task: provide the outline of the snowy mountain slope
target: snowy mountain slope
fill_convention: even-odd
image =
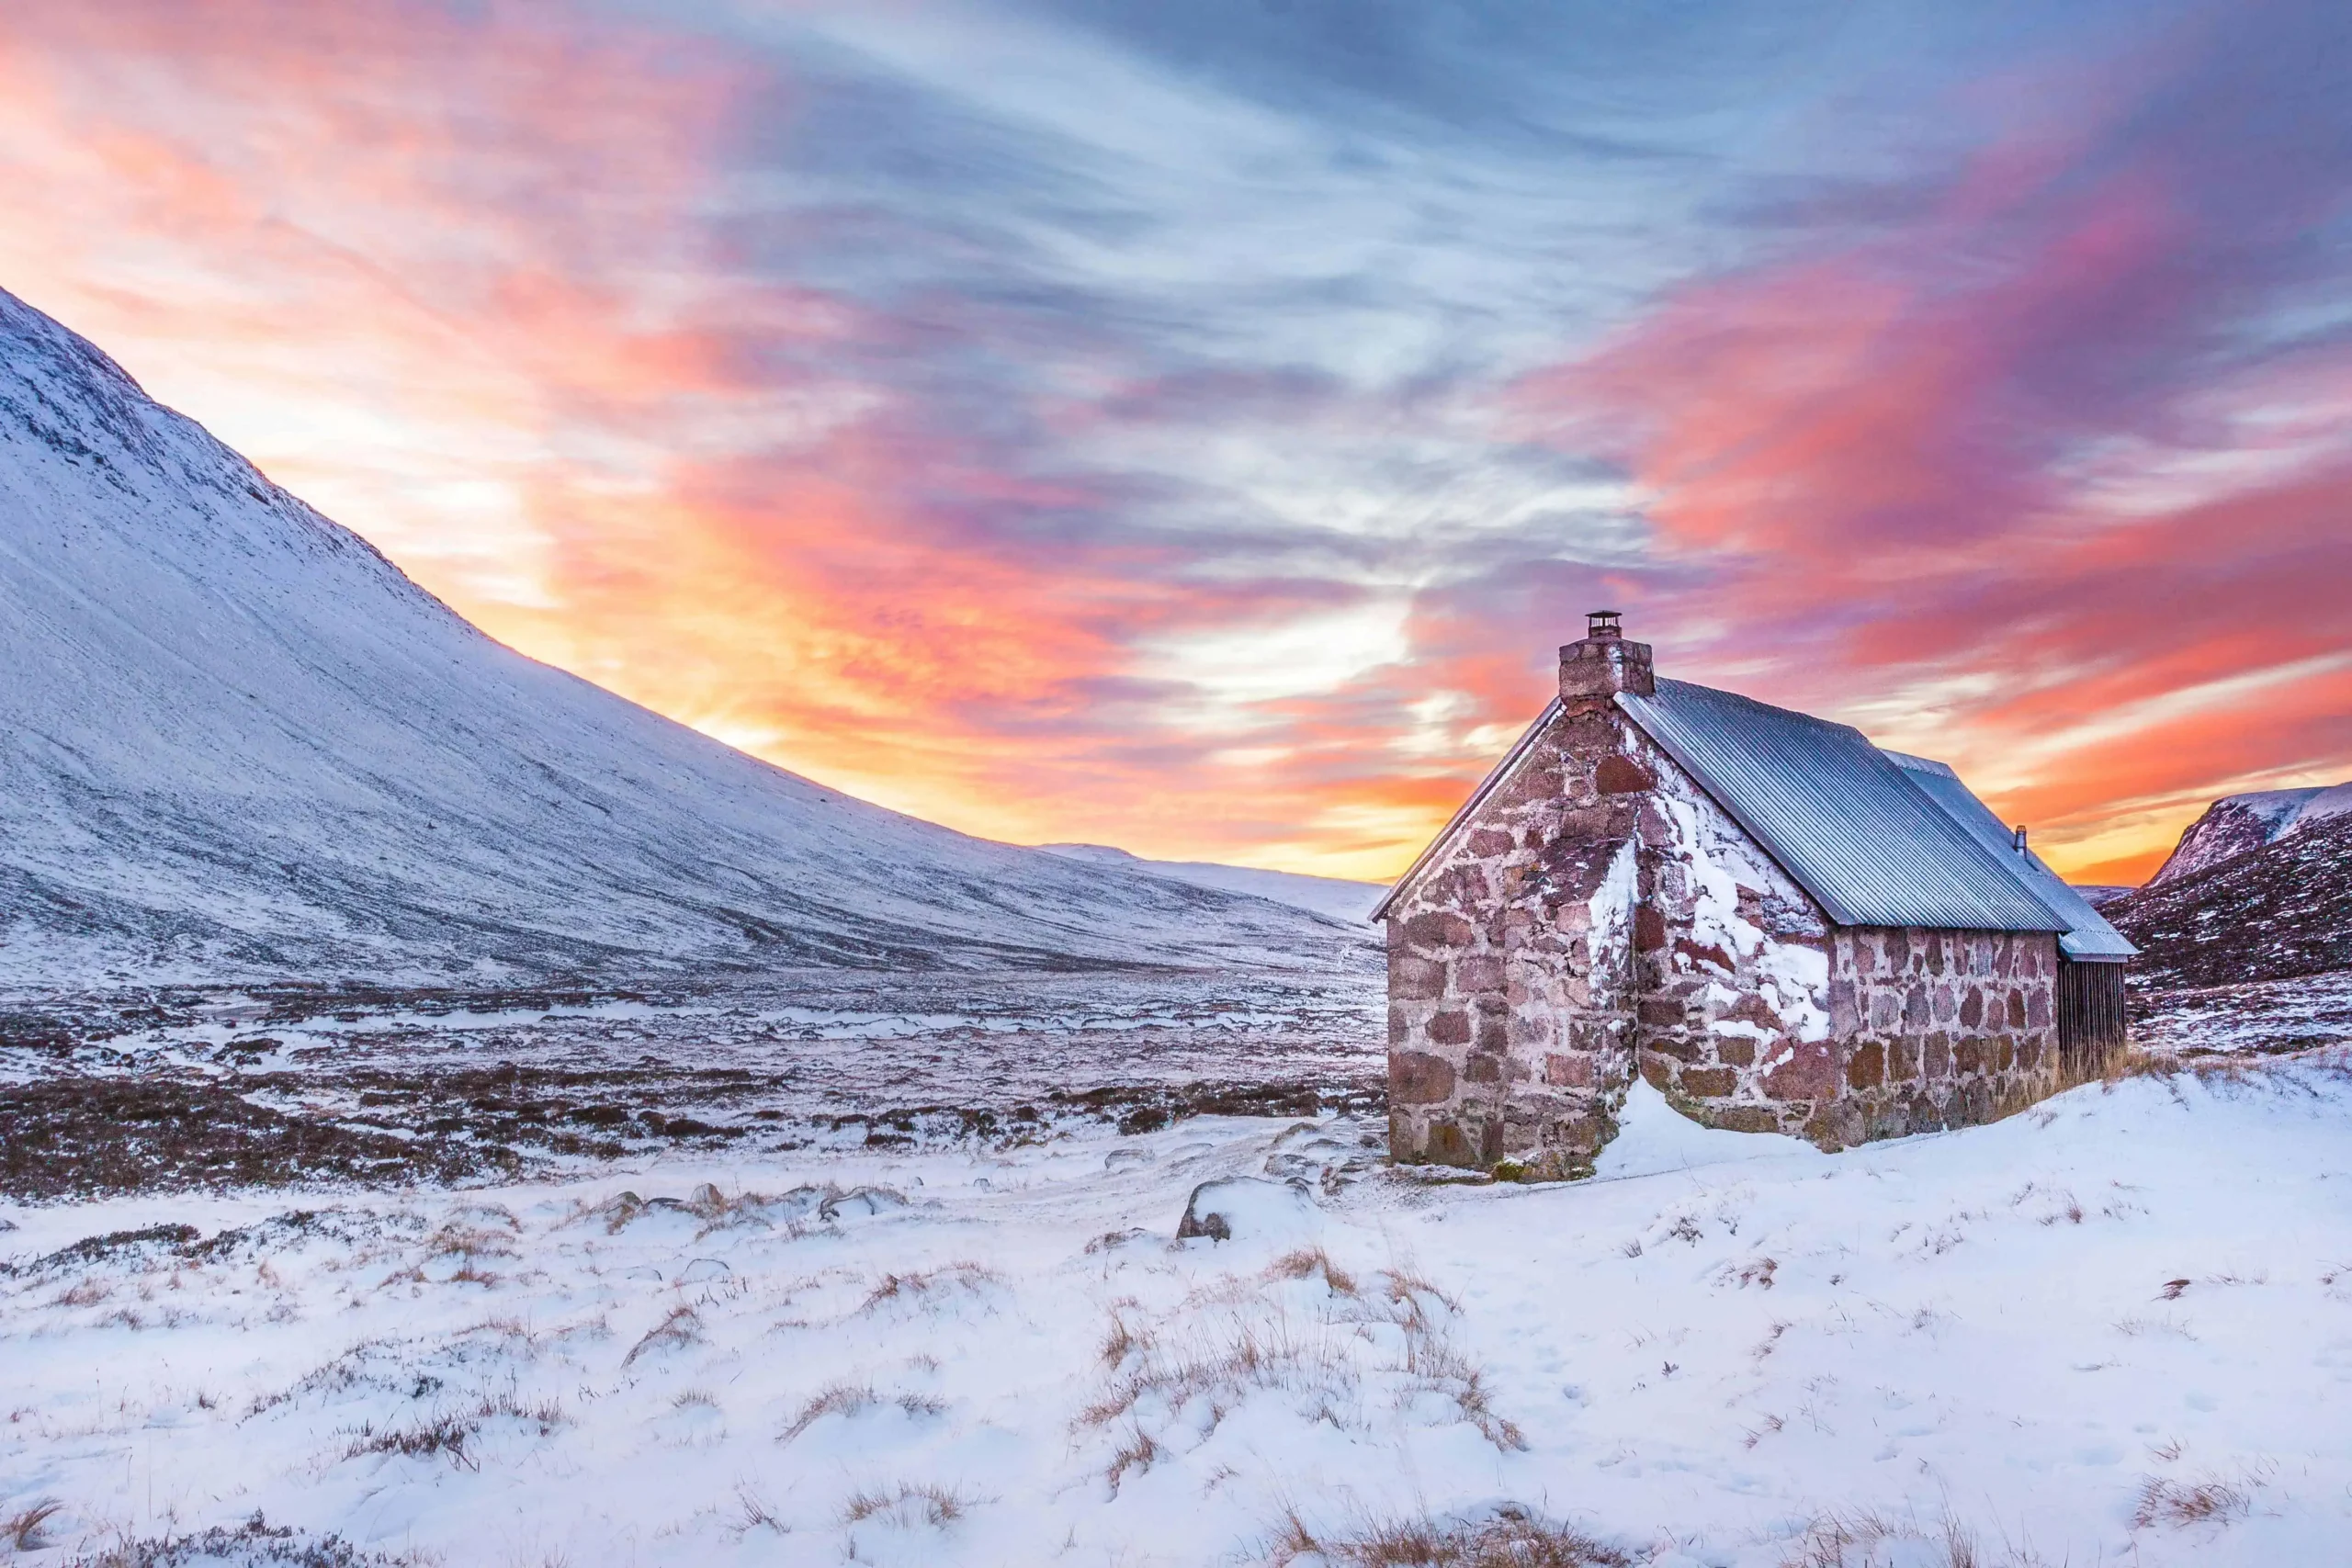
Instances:
[[[2152,887],[2190,876],[2232,857],[2259,849],[2313,823],[2352,812],[2352,782],[2335,785],[2245,794],[2217,799],[2183,834],[2171,855],[2149,881]]]
[[[2352,968],[2352,813],[2303,817],[2294,830],[2268,844],[2222,859],[2196,872],[2149,886],[2105,908],[2108,918],[2143,950],[2133,967],[2133,982],[2155,990],[2278,980]]]
[[[1208,863],[1152,861],[1112,846],[1067,843],[1039,846],[1046,852],[1088,863],[1107,865],[1196,886],[1250,895],[1315,911],[1335,919],[1363,924],[1386,890],[1385,885]]]
[[[692,965],[1070,966],[1320,962],[1351,933],[1284,906],[972,839],[857,801],[741,754],[492,641],[363,543],[277,488],[192,422],[154,403],[96,348],[0,291],[0,985],[345,976],[477,978]]]

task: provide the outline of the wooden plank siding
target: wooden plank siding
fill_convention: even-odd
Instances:
[[[2100,1077],[2127,1043],[2124,978],[2126,964],[2115,963],[2078,963],[2062,960],[2057,969],[2056,1018],[2062,1082],[2076,1083]]]

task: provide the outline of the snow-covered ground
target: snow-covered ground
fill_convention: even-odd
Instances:
[[[2154,1053],[2191,1054],[2274,1053],[2352,1043],[2352,969],[2282,979],[2177,990],[2150,997],[2135,1015],[2132,1030],[2135,1044]]]
[[[337,1177],[370,1182],[560,1176],[662,1148],[732,1146],[744,1153],[911,1142],[1090,1122],[1144,1131],[1189,1114],[1310,1114],[1380,1102],[1383,1009],[1375,961],[1322,973],[997,974],[888,975],[839,971],[664,983],[625,991],[381,992],[287,987],[40,996],[0,992],[0,1192],[48,1200],[234,1179],[250,1184]]]
[[[563,1179],[461,1191],[163,1197],[6,1209],[0,1287],[0,1517],[56,1502],[16,1562],[60,1564],[80,1551],[249,1519],[440,1563],[833,1562],[1192,1564],[1333,1554],[1386,1521],[1478,1517],[1509,1502],[1661,1565],[1833,1562],[1822,1520],[1842,1519],[1851,1562],[1949,1562],[1947,1519],[1979,1541],[1978,1563],[2310,1564],[2344,1561],[2352,1540],[2352,1065],[2340,1054],[2083,1089],[1999,1125],[1825,1155],[1780,1140],[1700,1132],[1644,1092],[1600,1179],[1570,1186],[1426,1185],[1376,1166],[1377,1125],[1203,1118],[1136,1137],[1096,1129],[1011,1143],[666,1156]],[[1196,1184],[1236,1177],[1305,1186],[1227,1189],[1234,1240],[1171,1239]]]

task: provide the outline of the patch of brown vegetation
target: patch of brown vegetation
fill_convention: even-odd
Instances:
[[[2178,1482],[2153,1476],[2144,1482],[2134,1507],[2133,1526],[2143,1529],[2158,1525],[2177,1529],[2215,1521],[2226,1522],[2250,1512],[2251,1499],[2242,1487],[2211,1480],[2197,1483]]]
[[[1265,1554],[1274,1568],[1282,1568],[1302,1557],[1315,1556],[1336,1568],[1632,1568],[1638,1559],[1584,1532],[1515,1505],[1505,1505],[1485,1517],[1448,1520],[1425,1517],[1363,1525],[1343,1532],[1311,1530],[1295,1511],[1283,1521]]]
[[[410,1139],[348,1127],[324,1118],[288,1114],[247,1097],[263,1086],[258,1080],[155,1076],[127,1077],[68,1075],[0,1086],[0,1192],[20,1201],[45,1201],[139,1191],[342,1181],[381,1187],[429,1182],[452,1183],[518,1171],[521,1163],[511,1149],[438,1139]]]
[[[673,1308],[662,1322],[647,1332],[625,1357],[622,1364],[626,1368],[641,1356],[664,1348],[678,1348],[698,1342],[703,1337],[703,1324],[697,1313],[690,1306],[682,1304]]]

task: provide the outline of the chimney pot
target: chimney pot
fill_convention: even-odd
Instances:
[[[1585,638],[1560,648],[1560,694],[1565,703],[1604,702],[1622,691],[1647,697],[1656,694],[1651,646],[1623,638],[1621,613],[1611,609],[1588,612],[1588,632]]]

